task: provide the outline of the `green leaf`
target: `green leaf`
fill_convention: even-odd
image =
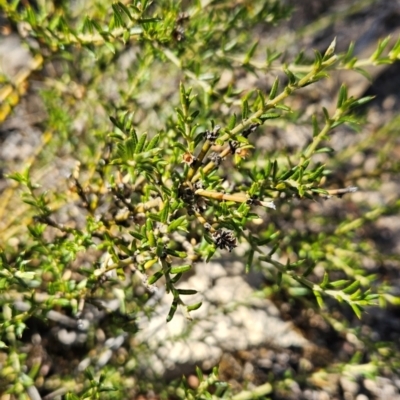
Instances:
[[[361,310],[359,306],[353,303],[350,304],[350,305],[356,315],[360,320],[361,318]]]
[[[355,43],[352,41],[349,46],[347,51],[342,60],[343,63],[347,63],[352,59],[354,52],[355,47]]]
[[[124,131],[124,127],[122,123],[112,116],[109,116],[110,121],[114,124],[113,125],[120,129],[122,131]]]
[[[328,47],[323,57],[323,59],[324,61],[330,58],[334,54],[336,46],[336,37],[335,37]]]
[[[33,280],[35,277],[35,272],[27,271],[26,272],[22,271],[16,271],[14,274],[15,277],[20,279],[27,280]]]
[[[147,213],[147,217],[152,220],[158,222],[162,222],[161,216],[159,214],[151,213]]]
[[[182,273],[177,273],[174,277],[170,279],[170,280],[172,284],[176,284],[180,279],[183,275]]]
[[[270,175],[272,168],[272,163],[270,159],[268,159],[267,162],[267,164],[263,171],[263,175],[266,180]]]
[[[177,292],[181,295],[193,295],[197,294],[197,291],[193,289],[177,289]]]
[[[246,263],[245,268],[246,273],[248,273],[250,270],[252,266],[254,255],[255,251],[254,250],[250,250],[247,259]]]
[[[362,300],[362,291],[361,289],[357,289],[355,292],[350,295],[350,300],[353,301],[357,301]]]
[[[117,3],[120,8],[126,15],[132,22],[133,20],[133,18],[129,10],[122,2],[119,2]]]
[[[204,378],[203,374],[201,370],[197,365],[196,368],[196,374],[198,378],[199,382],[203,382]]]
[[[334,122],[331,126],[331,129],[333,129],[343,124],[345,122],[342,118],[340,119],[339,120]]]
[[[282,283],[283,274],[280,272],[278,272],[276,276],[276,284],[280,287]]]
[[[291,109],[291,108],[283,104],[277,104],[275,108],[289,112],[293,111]]]
[[[187,257],[187,253],[183,251],[179,251],[172,249],[168,248],[164,250],[166,251],[166,253],[175,257],[181,258],[185,258]]]
[[[257,100],[258,100],[260,104],[259,109],[264,110],[265,110],[266,106],[265,98],[263,93],[259,90],[257,90]]]
[[[95,380],[94,373],[93,369],[90,367],[85,369],[84,368],[84,372],[83,370],[85,376],[89,381],[93,381]]]
[[[81,400],[82,398],[83,397],[79,397],[73,393],[69,392],[64,396],[66,396],[66,400]]]
[[[190,270],[191,269],[191,265],[189,264],[185,264],[187,265],[176,266],[171,268],[170,273],[173,274],[177,274],[184,273]]]
[[[269,100],[273,100],[276,96],[278,90],[279,84],[279,77],[275,78],[275,79],[269,94]]]
[[[328,111],[324,106],[322,109],[322,110],[324,114],[325,120],[327,122],[331,121],[330,120],[330,117]]]
[[[344,289],[342,291],[347,294],[351,294],[357,291],[359,288],[361,284],[360,285],[360,281],[357,280],[355,281]]]
[[[34,207],[38,207],[38,202],[35,200],[24,199],[23,202]]]
[[[84,20],[84,22],[81,31],[82,33],[86,33],[93,34],[94,30],[94,27],[92,22],[90,18],[86,16]]]
[[[322,283],[320,284],[321,288],[326,288],[328,286],[329,282],[329,276],[327,272],[325,272],[324,275]]]
[[[34,11],[31,6],[28,5],[26,8],[26,21],[33,27],[35,27],[37,24],[37,20],[36,15]]]
[[[327,190],[319,188],[311,188],[311,190],[314,194],[315,193],[326,195],[329,195],[329,192]]]
[[[247,53],[244,59],[243,64],[245,65],[249,63],[251,59],[255,52],[259,42],[257,40],[252,46],[248,52]]]
[[[318,304],[321,309],[324,308],[324,303],[321,293],[318,291],[313,291],[314,295],[316,298],[316,300]]]
[[[322,147],[324,148],[320,148],[315,151],[314,154],[329,153],[334,153],[334,149],[333,149],[329,147]]]
[[[296,65],[298,65],[303,64],[305,60],[304,59],[304,52],[302,49],[296,56],[293,63]]]
[[[194,311],[200,308],[202,304],[202,302],[198,302],[200,303],[196,303],[192,305],[189,305],[186,307],[188,312]]]
[[[279,178],[280,181],[286,180],[294,174],[297,169],[297,167],[295,167],[283,173]]]
[[[135,153],[141,153],[143,151],[145,143],[146,143],[147,137],[147,133],[143,133],[140,137],[135,148]]]
[[[109,25],[110,30],[114,29],[112,28],[117,28],[125,26],[118,4],[113,3],[115,4],[112,4],[113,12],[114,10],[113,17]]]
[[[314,66],[316,70],[320,69],[322,64],[323,58],[320,52],[316,50],[314,50],[314,57],[315,55]]]
[[[242,106],[242,119],[243,121],[247,119],[249,114],[249,108],[248,101],[246,100],[244,100]]]
[[[289,82],[290,87],[291,86],[296,84],[297,80],[296,76],[286,67],[284,68],[284,72],[288,78]]]
[[[156,247],[156,241],[153,229],[153,225],[150,218],[148,218],[146,222],[146,235],[150,246],[152,247]]]
[[[177,230],[179,230],[177,229],[186,231],[187,219],[187,217],[186,216],[182,216],[174,220],[169,224],[168,229],[167,229],[169,233]]]
[[[235,127],[236,123],[236,114],[234,113],[230,118],[228,124],[226,128],[229,132],[231,130]]]
[[[157,134],[157,135],[153,137],[147,145],[145,150],[148,151],[154,149],[159,143],[160,138],[160,134]]]
[[[387,37],[379,42],[378,47],[375,51],[370,58],[373,61],[381,60],[381,58],[380,57],[383,52],[387,46],[390,40],[390,36]]]
[[[171,321],[177,309],[178,303],[177,304],[177,300],[174,299],[174,300],[169,311],[166,321],[169,322]]]
[[[164,225],[167,221],[169,216],[169,201],[164,201],[163,205],[164,204],[160,214],[160,222],[164,223]]]
[[[92,25],[100,35],[103,35],[104,32],[100,25],[99,25],[97,21],[93,20],[91,20]]]
[[[151,277],[148,278],[148,284],[151,285],[158,281],[163,275],[164,275],[162,270],[155,272]]]
[[[337,102],[337,108],[341,108],[343,104],[347,101],[348,97],[347,91],[347,87],[343,84],[342,84],[339,91],[339,94]]]
[[[145,236],[140,233],[136,231],[129,231],[129,234],[140,241],[143,241],[145,238]]]
[[[367,103],[374,99],[377,96],[365,96],[365,97],[355,100],[351,103],[351,108],[353,108]]]
[[[210,247],[207,252],[205,261],[208,262],[214,255],[217,249],[215,248],[217,247]],[[210,244],[213,244],[212,239],[207,236],[205,236],[206,241],[208,239],[210,240]]]
[[[315,114],[313,114],[312,119],[313,135],[313,137],[315,137],[319,134],[320,130],[318,123],[318,122],[317,118]]]
[[[323,176],[325,169],[325,165],[322,165],[319,167],[314,171],[307,176],[307,180],[310,182],[313,182],[319,179]]]
[[[149,18],[143,18],[137,19],[137,22],[142,24],[151,23],[157,23],[162,21],[162,19],[157,17],[153,17]]]
[[[116,391],[118,390],[118,388],[111,386],[101,386],[99,389],[99,393],[103,392],[107,392]]]
[[[269,250],[268,257],[271,257],[279,248],[280,247],[278,243],[276,243],[270,251]]]
[[[104,43],[107,48],[111,51],[111,53],[115,54],[116,50],[115,51],[115,46],[110,42],[109,41],[105,41]]]
[[[278,165],[277,160],[274,160],[272,164],[272,178],[275,183],[276,179],[276,178],[278,170]]]
[[[175,148],[180,149],[183,153],[187,152],[187,147],[185,147],[182,143],[176,142],[173,144],[174,149]],[[199,134],[200,138],[200,142],[203,137],[203,133]]]
[[[189,107],[190,103],[189,99],[190,93],[190,89],[188,93],[187,93],[184,85],[183,82],[180,82],[180,88],[179,86],[180,96],[180,102],[182,106],[184,109]],[[176,110],[179,111],[179,109]]]
[[[128,43],[131,36],[130,32],[128,31],[130,30],[126,30],[125,32],[124,30],[123,36],[123,40],[124,44]]]
[[[275,119],[280,117],[282,116],[278,113],[274,112],[269,112],[264,114],[263,114],[259,117],[261,121],[264,121],[270,119]]]

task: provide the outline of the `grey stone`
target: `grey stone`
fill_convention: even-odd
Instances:
[[[141,361],[142,370],[152,374],[172,377],[198,366],[209,368],[217,364],[223,353],[244,350],[263,345],[269,345],[284,348],[291,346],[300,347],[309,346],[309,342],[289,323],[281,320],[278,309],[267,299],[258,296],[254,288],[249,285],[242,267],[241,275],[237,275],[240,271],[237,266],[211,263],[207,264],[197,264],[195,272],[187,281],[182,283],[180,287],[198,290],[198,294],[189,298],[189,303],[203,302],[202,307],[191,313],[191,321],[184,316],[183,310],[178,310],[171,322],[167,323],[166,319],[172,302],[172,294],[164,294],[156,306],[155,316],[149,320],[144,315],[138,319],[139,331],[136,338],[139,343],[148,347],[150,359]]]

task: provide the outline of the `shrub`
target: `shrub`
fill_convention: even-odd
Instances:
[[[364,307],[395,300],[385,285],[375,283],[378,276],[363,266],[366,258],[380,259],[379,252],[365,234],[364,228],[384,214],[396,212],[399,206],[398,200],[370,209],[368,204],[359,204],[355,211],[346,211],[347,194],[355,193],[361,174],[376,188],[383,173],[396,173],[396,165],[381,161],[370,174],[355,168],[349,176],[339,177],[352,152],[371,150],[380,139],[371,135],[367,142],[353,141],[349,148],[336,152],[330,144],[331,135],[357,135],[365,119],[357,109],[373,97],[352,98],[344,84],[338,90],[335,108],[318,102],[311,113],[302,102],[316,88],[324,93],[323,85],[335,71],[348,70],[368,76],[367,66],[395,63],[400,53],[400,41],[382,40],[369,58],[357,59],[352,43],[347,51],[337,54],[335,38],[325,51],[301,52],[292,56],[289,43],[279,47],[279,37],[267,42],[272,27],[289,17],[291,9],[282,2],[172,2],[164,0],[154,3],[147,1],[88,3],[41,2],[36,7],[17,2],[2,3],[3,14],[11,26],[18,27],[21,39],[33,58],[21,80],[4,87],[3,119],[10,112],[22,94],[25,79],[36,76],[40,83],[32,90],[39,94],[46,117],[41,123],[41,142],[23,168],[8,169],[9,187],[2,193],[3,213],[0,281],[2,369],[0,373],[3,390],[21,398],[58,390],[69,398],[127,398],[156,385],[149,380],[131,389],[135,368],[129,358],[141,358],[131,350],[121,366],[115,357],[106,361],[103,371],[88,370],[73,374],[72,365],[65,365],[55,374],[46,375],[40,362],[32,362],[24,350],[24,338],[32,321],[40,321],[46,329],[66,321],[87,332],[86,353],[95,348],[95,326],[80,326],[89,307],[107,314],[109,323],[105,330],[110,339],[127,331],[132,339],[137,329],[135,318],[142,311],[152,318],[154,309],[147,305],[156,287],[164,286],[173,296],[167,322],[179,311],[189,317],[202,303],[190,301],[194,290],[181,284],[196,264],[239,250],[244,272],[260,270],[269,286],[268,295],[294,299],[302,308],[313,304],[339,330],[336,302],[349,306],[360,319]],[[178,389],[173,386],[158,388],[164,397],[203,398],[233,395],[214,372],[204,378],[199,368],[200,387],[191,390],[182,380]],[[267,394],[272,390],[269,382],[264,391],[237,394],[238,398]],[[307,133],[289,146],[287,138],[299,131]],[[324,206],[330,201],[343,212]],[[116,309],[109,308],[114,298],[119,301]],[[82,355],[76,354],[73,359],[82,362]],[[22,203],[17,200],[16,193],[21,193]]]

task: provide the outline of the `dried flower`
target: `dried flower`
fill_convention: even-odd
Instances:
[[[208,131],[210,130],[205,131],[204,134],[205,138],[211,142],[214,143],[218,137],[219,133],[219,130],[222,128],[218,125],[216,125],[213,130],[214,131]]]
[[[182,162],[190,166],[191,165],[196,161],[196,157],[191,153],[189,152],[185,152],[182,158]]]
[[[242,131],[241,135],[246,138],[258,128],[259,124],[257,123],[253,123],[254,124],[250,125],[251,126],[243,131]]]
[[[234,232],[229,230],[218,230],[212,234],[212,236],[218,248],[223,249],[227,248],[230,252],[237,246],[236,237],[234,236]]]
[[[250,149],[248,148],[237,148],[235,154],[242,159],[245,159],[250,153]]]

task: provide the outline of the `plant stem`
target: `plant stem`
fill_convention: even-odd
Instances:
[[[230,139],[233,138],[243,130],[249,127],[267,111],[276,107],[281,102],[288,97],[295,91],[305,86],[314,80],[317,74],[337,61],[337,56],[333,55],[332,57],[322,63],[320,67],[313,69],[296,83],[288,86],[277,96],[273,99],[271,99],[266,102],[264,107],[255,112],[247,119],[242,122],[229,132],[226,133],[219,138],[220,141],[225,142]],[[203,169],[203,173],[209,173],[216,167],[216,163],[214,161],[210,161]],[[193,183],[201,178],[201,174],[198,172],[193,176],[192,181]]]

